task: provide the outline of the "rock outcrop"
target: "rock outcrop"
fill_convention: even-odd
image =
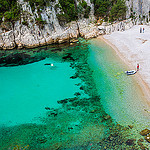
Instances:
[[[117,22],[113,24],[103,23],[102,25],[98,26],[99,32],[100,35],[107,34],[111,34],[112,32],[119,31],[124,31],[129,29],[133,27],[134,26],[134,22],[130,19],[126,20],[120,22]]]
[[[39,46],[41,46],[54,43],[61,43],[68,42],[72,43],[73,42],[77,42],[77,38],[78,38],[80,34],[82,37],[87,38],[96,37],[97,35],[98,30],[94,25],[89,22],[94,22],[94,8],[93,4],[91,4],[89,0],[86,0],[87,4],[87,5],[91,6],[90,18],[88,19],[81,19],[78,21],[73,21],[67,24],[65,24],[61,26],[57,17],[57,13],[59,13],[59,8],[56,9],[56,5],[58,4],[58,0],[54,2],[50,2],[50,5],[45,7],[40,12],[42,20],[45,22],[41,25],[40,26],[36,20],[39,16],[39,14],[36,8],[34,12],[32,12],[32,9],[28,2],[22,1],[24,0],[20,0],[18,1],[22,7],[21,19],[15,23],[15,24],[8,27],[4,22],[3,26],[3,30],[1,27],[0,32],[0,48],[3,49],[8,49],[19,48],[17,49],[26,48],[33,48]]]
[[[127,0],[126,3],[128,10],[127,8],[126,16],[127,18],[131,18],[129,17],[133,18],[136,24],[148,24],[149,22],[149,17],[150,5],[150,1],[148,0]]]

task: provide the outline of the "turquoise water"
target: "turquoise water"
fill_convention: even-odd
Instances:
[[[37,53],[38,56],[45,57],[45,59],[40,61],[29,64],[12,67],[0,67],[0,100],[1,104],[0,115],[0,149],[40,149],[38,150],[46,149],[50,150],[57,149],[67,150],[82,149],[135,149],[140,149],[149,145],[145,142],[138,142],[140,138],[145,139],[138,133],[143,129],[149,126],[149,114],[143,110],[148,109],[142,101],[141,94],[136,82],[134,76],[127,77],[124,73],[124,70],[128,69],[115,55],[109,46],[108,46],[98,39],[87,41],[82,41],[75,46],[61,47],[62,51],[52,51],[51,47],[47,47],[43,51],[42,48]],[[55,66],[43,65],[47,63],[53,63]]]
[[[0,99],[1,103],[0,116],[0,124],[11,125],[19,124],[22,123],[37,122],[39,117],[45,113],[45,107],[49,107],[54,108],[61,107],[56,101],[66,98],[73,97],[75,92],[79,92],[79,88],[74,84],[80,83],[80,79],[71,80],[70,77],[76,72],[68,66],[71,65],[67,62],[63,63],[57,62],[52,59],[48,58],[47,59],[37,62],[30,64],[20,66],[10,67],[0,67],[0,95],[1,95]],[[52,63],[55,65],[52,67],[48,65],[43,65],[47,63]]]
[[[144,103],[143,98],[143,96],[137,84],[136,79],[134,76],[126,76],[125,72],[124,71],[129,69],[128,67],[124,65],[118,57],[113,52],[111,48],[104,43],[98,39],[91,41],[90,50],[90,57],[89,62],[94,71],[94,76],[95,82],[97,85],[97,89],[101,96],[102,101],[101,101],[104,107],[106,112],[117,122],[123,125],[133,124],[135,125],[140,124],[141,127],[150,125],[150,120],[149,122],[150,117],[149,113],[145,112],[145,109],[148,109],[148,106]]]

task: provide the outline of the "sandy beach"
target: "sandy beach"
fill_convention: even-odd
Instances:
[[[139,71],[134,75],[143,92],[143,95],[146,99],[146,103],[150,106],[150,62],[150,49],[149,51],[150,43],[150,26],[142,25],[136,25],[130,29],[123,32],[114,32],[110,35],[105,35],[100,37],[98,37],[102,39],[113,48],[118,56],[126,63],[129,68],[129,70],[136,70],[137,64],[138,62],[140,66],[140,67]],[[142,30],[141,34],[140,32],[140,27]],[[144,27],[144,31],[143,33],[143,29]]]

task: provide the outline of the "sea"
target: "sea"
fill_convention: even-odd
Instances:
[[[118,150],[135,149],[149,149],[150,145],[140,133],[142,130],[150,128],[150,109],[145,103],[143,94],[141,88],[138,84],[136,74],[132,76],[126,76],[125,71],[129,69],[118,56],[112,48],[100,39],[93,39],[89,40],[79,39],[79,42],[72,45],[55,45],[47,46],[31,49],[1,51],[1,60],[5,61],[1,63],[0,72],[0,150],[24,150],[28,149],[39,150],[108,150],[116,149]]]

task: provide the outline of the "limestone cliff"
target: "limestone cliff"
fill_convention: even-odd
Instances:
[[[136,24],[148,24],[149,22],[150,6],[150,1],[148,0],[127,0],[126,3],[126,4],[128,8],[127,12],[126,13],[126,17],[128,18],[132,17]]]
[[[77,21],[72,21],[72,22],[61,25],[57,17],[57,14],[61,11],[60,8],[56,8],[56,5],[59,5],[58,0],[54,2],[50,2],[49,5],[40,10],[40,14],[42,19],[45,23],[41,25],[37,23],[36,19],[39,17],[39,13],[36,7],[34,13],[29,3],[22,0],[18,0],[18,2],[21,6],[22,8],[21,17],[19,21],[15,22],[14,26],[11,24],[9,27],[5,24],[6,27],[1,28],[0,31],[0,48],[5,49],[21,48],[25,47],[27,48],[31,48],[48,44],[57,43],[71,42],[75,42],[79,36],[79,34],[83,37],[88,38],[89,36],[91,37],[95,37],[97,32],[97,28],[91,24],[94,20],[94,9],[93,4],[90,3],[90,0],[86,0],[87,4],[91,7],[90,15],[89,19],[84,19],[82,18]],[[22,24],[25,22],[27,24]]]

